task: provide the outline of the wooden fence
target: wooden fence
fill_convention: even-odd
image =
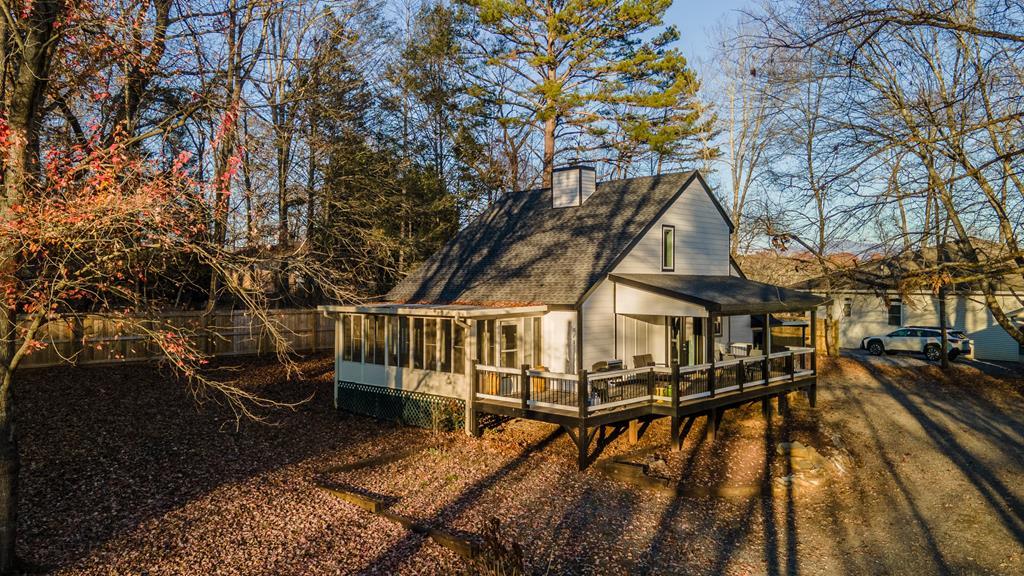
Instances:
[[[21,367],[44,367],[73,362],[77,364],[104,364],[158,359],[160,355],[156,346],[146,335],[127,333],[124,327],[124,321],[117,318],[97,315],[77,320],[64,320],[52,321],[45,325],[36,339],[46,346],[33,352],[23,360]],[[180,312],[164,314],[153,320],[154,325],[181,327],[181,334],[191,334],[192,343],[207,354],[222,356],[269,353],[275,351],[274,342],[266,327],[245,311],[217,311],[207,315],[202,312]],[[268,316],[296,352],[310,352],[333,349],[334,322],[324,317],[315,309],[281,309],[268,312]]]

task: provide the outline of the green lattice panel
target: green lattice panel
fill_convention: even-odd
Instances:
[[[400,390],[345,382],[337,383],[339,409],[384,420],[398,422],[402,424],[438,430],[455,430],[464,426],[465,403],[463,400],[411,391]]]

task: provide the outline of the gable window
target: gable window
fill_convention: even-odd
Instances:
[[[888,325],[893,326],[902,326],[902,303],[900,299],[891,299],[888,308]]]
[[[852,298],[844,298],[843,311],[843,317],[847,318],[851,317],[852,313]]]
[[[722,316],[715,316],[714,321],[713,328],[715,336],[722,336]]]
[[[674,250],[675,230],[674,226],[666,225],[662,225],[662,271],[674,271],[675,257]]]

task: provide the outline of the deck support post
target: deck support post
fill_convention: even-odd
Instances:
[[[717,440],[719,433],[724,412],[724,410],[716,407],[707,413],[707,427],[706,432],[709,438],[713,440]]]
[[[634,419],[629,421],[628,426],[628,440],[629,444],[634,445],[638,444],[639,438],[639,419]]]
[[[816,407],[816,400],[817,384],[815,379],[810,385],[807,389],[808,401],[811,408]]]
[[[761,399],[762,407],[762,415],[766,422],[771,423],[772,417],[772,405],[770,397],[765,397]]]
[[[579,376],[577,383],[577,394],[579,425],[578,428],[578,464],[579,470],[585,469],[588,464],[590,436],[588,433],[587,422],[589,404],[588,387],[588,378],[586,370],[581,370]]]
[[[689,433],[696,419],[696,416],[685,417],[687,418],[673,416],[671,422],[672,441],[671,446],[671,451],[680,451],[686,437]]]
[[[680,428],[681,418],[677,416],[673,415],[670,421],[670,431],[671,435],[670,444],[672,451],[679,451],[681,448],[682,441],[680,437]]]
[[[811,326],[810,333],[810,348],[812,349],[811,358],[811,370],[816,374],[817,356],[817,309],[812,309],[810,313],[810,322]],[[828,336],[826,333],[826,339]]]
[[[523,364],[521,367],[520,383],[521,391],[521,408],[525,413],[529,408],[530,395],[531,391],[531,386],[529,372],[530,368],[528,364]]]
[[[671,446],[672,450],[677,451],[681,449],[680,426],[681,420],[679,415],[680,393],[680,369],[678,363],[671,363],[671,370],[670,398],[671,416],[670,424],[671,440]]]
[[[765,314],[763,318],[762,346],[764,351],[763,366],[763,371],[764,383],[767,387],[769,383],[770,377],[770,361],[769,357],[771,352],[771,337],[770,314]]]
[[[478,410],[476,405],[477,373],[476,366],[478,361],[474,358],[469,366],[468,393],[466,403],[465,432],[472,437],[480,437],[479,418]]]
[[[706,359],[710,365],[708,376],[708,385],[709,397],[715,397],[716,381],[716,357],[714,327],[715,314],[709,311],[707,319],[707,324],[705,328],[705,341]]]
[[[778,410],[780,415],[785,418],[789,418],[789,410],[788,393],[784,392],[778,395]]]

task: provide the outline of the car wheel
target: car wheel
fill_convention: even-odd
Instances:
[[[870,341],[867,348],[870,354],[878,356],[882,355],[885,351],[883,344],[879,341]]]
[[[958,358],[960,354],[960,350],[956,349],[955,349],[948,351],[948,358],[950,361],[954,361]]]
[[[931,344],[926,346],[924,352],[929,361],[937,361],[941,359],[941,350],[938,345]]]

